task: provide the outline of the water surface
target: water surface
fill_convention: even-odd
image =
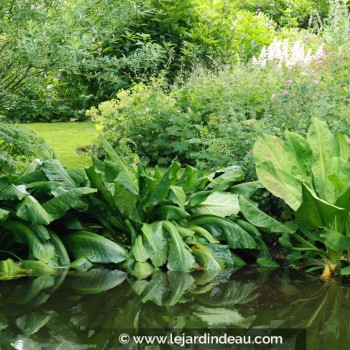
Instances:
[[[170,329],[201,334],[205,331],[240,329],[247,332],[260,329],[267,333],[273,330],[288,329],[289,334],[283,346],[237,346],[232,349],[300,349],[301,330],[306,329],[307,349],[350,349],[350,288],[334,280],[324,282],[293,271],[242,268],[219,273],[213,272],[200,272],[189,274],[157,272],[146,280],[137,280],[120,271],[98,269],[87,272],[66,271],[58,276],[41,276],[4,282],[0,282],[0,349],[36,350],[41,349],[55,350],[108,349],[184,349],[174,345],[149,346],[121,345],[118,335],[122,332],[141,334],[151,329],[156,330]],[[221,349],[214,346],[188,345],[188,349]]]

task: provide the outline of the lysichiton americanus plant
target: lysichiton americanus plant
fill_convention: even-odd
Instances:
[[[262,212],[250,198],[262,185],[258,182],[244,182],[244,174],[240,167],[232,166],[207,175],[192,167],[182,168],[179,163],[173,162],[167,170],[151,169],[124,163],[106,140],[101,136],[101,146],[105,159],[101,160],[94,157],[92,166],[86,169],[67,170],[55,159],[33,162],[19,174],[6,174],[0,177],[0,279],[8,279],[34,273],[56,273],[59,267],[72,267],[83,270],[99,265],[119,267],[139,278],[147,277],[158,269],[185,272],[195,270],[220,270],[226,267],[241,265],[247,262],[256,262],[262,266],[277,266],[272,260],[268,249],[262,239],[260,230],[288,234],[290,229]]]
[[[264,134],[259,137],[254,146],[254,156],[256,164],[257,175],[262,184],[273,194],[283,199],[289,207],[295,211],[295,218],[299,231],[283,234],[279,242],[288,250],[293,252],[289,258],[300,258],[308,260],[312,264],[317,264],[317,256],[322,258],[318,263],[324,266],[322,277],[327,278],[333,274],[338,269],[343,276],[350,274],[349,260],[350,246],[350,223],[349,219],[350,205],[350,149],[347,137],[341,134],[332,135],[326,123],[318,119],[314,118],[305,138],[295,133],[286,132],[284,141],[274,136]]]

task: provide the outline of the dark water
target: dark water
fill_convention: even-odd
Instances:
[[[185,349],[179,345],[122,345],[119,340],[119,333],[146,334],[149,329],[162,333],[164,328],[175,330],[180,334],[202,334],[206,332],[221,334],[224,330],[239,329],[247,334],[253,330],[260,330],[265,334],[278,334],[278,329],[288,329],[283,345],[235,345],[234,349],[302,349],[303,330],[306,329],[306,339],[307,349],[350,349],[350,287],[342,286],[336,281],[322,282],[292,271],[275,270],[241,269],[232,271],[187,274],[158,272],[146,280],[136,280],[119,271],[95,270],[85,273],[65,272],[58,276],[42,276],[4,282],[0,282],[0,349],[48,350],[117,349]],[[222,349],[222,345],[187,345],[187,349]]]

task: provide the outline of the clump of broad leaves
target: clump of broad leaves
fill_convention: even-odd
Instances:
[[[59,267],[70,266],[80,269],[87,269],[94,265],[116,265],[139,277],[146,277],[157,269],[166,269],[176,271],[191,271],[196,269],[217,270],[246,263],[242,257],[263,265],[274,265],[268,250],[261,237],[260,230],[280,233],[287,232],[288,228],[259,210],[250,198],[262,185],[258,182],[243,182],[244,175],[240,167],[234,166],[207,175],[192,167],[183,168],[175,161],[168,169],[151,169],[140,166],[128,166],[115,152],[105,139],[101,138],[101,144],[105,157],[103,161],[93,157],[93,165],[86,169],[65,170],[57,160],[35,161],[22,173],[5,175],[0,178],[0,279],[25,275],[32,272],[55,272]]]

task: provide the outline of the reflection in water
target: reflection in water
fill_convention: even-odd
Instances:
[[[350,288],[340,285],[337,281],[322,282],[305,277],[293,271],[272,270],[268,271],[243,268],[235,271],[213,272],[198,272],[191,274],[159,271],[147,280],[137,280],[120,271],[102,270],[98,269],[83,273],[73,271],[56,276],[42,276],[4,282],[0,282],[0,349],[34,350],[43,349],[54,350],[117,349],[138,348],[120,345],[117,334],[122,330],[133,330],[137,333],[144,329],[208,330],[233,328],[254,329],[296,329],[287,343],[281,349],[299,349],[297,345],[300,329],[307,329],[307,349],[350,349]],[[161,346],[148,346],[147,349],[171,349],[177,347]],[[191,349],[209,349],[208,345],[203,347],[191,345]],[[259,349],[279,349],[279,347],[264,347],[257,347]],[[236,349],[249,349],[241,346]]]

